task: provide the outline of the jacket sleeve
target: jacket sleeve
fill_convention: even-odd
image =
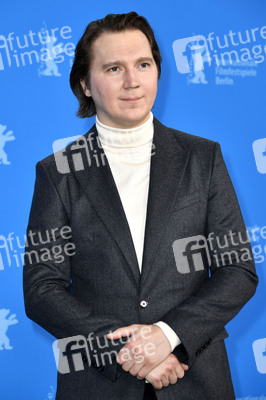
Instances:
[[[87,338],[89,334],[99,337],[99,342],[103,344],[103,335],[127,324],[125,322],[105,315],[96,315],[91,307],[77,299],[71,294],[71,257],[66,254],[73,253],[73,245],[70,240],[66,240],[66,228],[70,222],[64,205],[57,189],[52,180],[47,168],[42,161],[36,165],[36,178],[33,197],[29,219],[24,259],[23,282],[25,309],[28,317],[58,339],[66,338],[81,335]],[[108,348],[101,349],[94,340],[93,352],[88,345],[89,353],[105,354],[104,358],[98,357],[108,363],[104,368],[98,366],[102,374],[114,381],[123,371],[114,357],[124,344],[117,341],[108,342]],[[57,251],[61,248],[65,249],[64,259],[58,262]],[[53,232],[53,239],[49,241],[46,237]],[[41,238],[37,235],[41,232]]]
[[[160,319],[167,324],[176,332],[182,343],[174,350],[174,354],[180,357],[191,366],[204,350],[223,329],[226,324],[237,314],[248,300],[254,295],[258,281],[251,249],[250,242],[243,244],[239,238],[244,242],[247,237],[245,225],[233,186],[223,159],[219,143],[215,143],[214,147],[212,169],[209,187],[207,208],[205,237],[208,244],[210,259],[209,279],[205,280],[189,298],[175,308],[170,311]],[[227,237],[228,244],[225,250],[220,244],[224,244]]]

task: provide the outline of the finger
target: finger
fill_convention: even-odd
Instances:
[[[141,353],[136,351],[136,349],[129,347],[127,342],[123,347],[122,347],[117,355],[116,359],[119,364],[122,364],[127,361],[131,360],[135,363],[140,365],[143,366],[144,357]]]
[[[107,338],[112,339],[119,339],[121,337],[129,336],[133,331],[134,330],[133,325],[130,326],[122,327],[112,332],[107,334]]]
[[[163,385],[161,381],[157,379],[149,379],[149,381],[153,386],[155,389],[159,389],[159,390],[163,388]]]
[[[122,365],[121,364],[123,370],[127,372],[129,372],[129,370],[133,367],[134,363],[135,362],[129,361],[124,362]]]
[[[182,379],[183,378],[185,373],[184,370],[180,364],[175,368],[175,371],[178,379]]]
[[[170,374],[168,378],[169,378],[169,383],[172,384],[176,384],[178,379],[176,372],[174,370],[174,373]]]
[[[139,372],[141,368],[141,366],[139,366],[139,365],[135,363],[136,364],[133,364],[129,371],[130,374],[134,376],[138,376],[140,379],[144,379],[144,376],[139,375]]]
[[[143,362],[142,364],[139,364],[139,368],[138,375],[139,377],[143,377],[143,378],[147,376],[154,368],[155,367],[151,367],[143,366]]]
[[[189,369],[188,365],[182,363],[180,364],[185,371],[187,371]]]
[[[132,360],[132,357],[130,357],[128,352],[126,348],[125,349],[125,345],[119,352],[117,355],[116,359],[117,363],[120,363],[118,364],[123,365],[125,363],[130,361],[134,363],[134,360]]]
[[[163,375],[161,378],[162,386],[165,387],[169,386],[169,379],[167,375]]]
[[[161,380],[157,374],[154,374],[153,372],[149,374],[145,377],[147,383],[153,384],[151,385],[156,389],[162,389],[162,384]]]

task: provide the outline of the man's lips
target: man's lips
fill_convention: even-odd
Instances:
[[[122,98],[121,100],[128,102],[136,102],[142,98],[143,97],[136,97],[134,98]]]

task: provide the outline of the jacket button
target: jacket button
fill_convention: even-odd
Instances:
[[[140,303],[140,307],[142,308],[146,308],[148,304],[148,302],[144,300],[143,299]]]

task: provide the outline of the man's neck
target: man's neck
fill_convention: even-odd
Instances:
[[[134,128],[123,129],[121,128],[115,128],[104,124],[100,122],[96,115],[96,126],[99,136],[99,138],[102,144],[111,148],[114,147],[127,148],[138,147],[144,145],[152,140],[153,134],[153,115],[151,111],[148,120],[142,124]]]

